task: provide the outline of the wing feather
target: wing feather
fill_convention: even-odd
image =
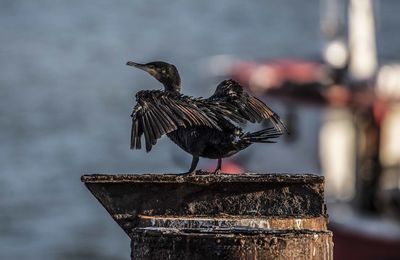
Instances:
[[[161,135],[157,137],[160,138],[162,136],[162,133],[167,133],[169,128],[168,126],[168,122],[165,121],[165,117],[162,111],[160,109],[159,113],[153,113],[154,118],[159,122],[159,127],[160,133]]]
[[[215,104],[215,108],[220,111],[224,117],[226,117],[233,121],[243,123],[243,121],[248,121],[253,123],[262,121],[263,120],[268,120],[273,124],[275,129],[279,130],[280,132],[287,131],[287,129],[276,113],[260,100],[250,95],[244,91],[241,85],[233,80],[225,80],[218,85],[215,92],[211,97],[207,99],[207,102]]]
[[[148,117],[149,122],[152,122],[152,127],[155,139],[155,140],[159,139],[162,135],[162,130],[160,124],[160,122],[154,114],[154,112],[153,110],[149,110],[147,117]],[[154,142],[153,146],[155,144]]]
[[[150,151],[160,137],[173,131],[181,127],[187,127],[199,125],[203,125],[221,130],[212,114],[208,114],[206,110],[198,107],[192,98],[185,96],[173,94],[162,91],[141,91],[136,94],[137,103],[132,112],[131,149],[141,149],[141,137],[144,133],[145,144],[147,152]]]
[[[142,127],[143,127],[143,131],[145,136],[145,140],[146,150],[150,151],[151,149],[151,145],[149,131],[146,121],[144,116],[143,116],[139,119],[141,119]]]

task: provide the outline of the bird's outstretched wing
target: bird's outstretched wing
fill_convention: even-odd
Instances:
[[[287,129],[276,113],[260,100],[252,96],[245,92],[240,84],[233,80],[229,79],[223,81],[218,85],[214,94],[207,99],[217,110],[221,111],[224,116],[236,122],[240,122],[249,121],[253,123],[262,121],[266,119],[271,121],[275,128],[282,133],[284,129],[287,133]]]
[[[132,118],[131,141],[131,149],[141,149],[141,137],[144,133],[146,146],[146,150],[148,153],[162,135],[167,134],[175,130],[179,127],[185,127],[200,125],[207,126],[213,128],[220,129],[210,113],[197,107],[190,97],[177,94],[173,94],[158,90],[152,91],[139,91],[136,95],[137,103],[134,108],[131,116]]]

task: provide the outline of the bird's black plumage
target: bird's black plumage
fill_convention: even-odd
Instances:
[[[232,80],[224,80],[218,85],[214,94],[208,98],[195,98],[180,94],[180,79],[178,71],[174,65],[160,61],[144,64],[132,62],[126,64],[146,71],[158,80],[164,85],[164,90],[141,90],[136,95],[137,103],[134,108],[132,114],[131,149],[142,149],[141,138],[144,134],[146,151],[149,152],[161,136],[166,135],[181,148],[193,156],[192,164],[188,173],[193,172],[197,165],[199,157],[218,159],[217,173],[221,168],[221,162],[222,158],[228,157],[246,148],[253,143],[272,143],[271,139],[278,137],[286,130],[278,115],[260,100],[246,93],[238,83]],[[254,133],[245,133],[235,124],[247,122],[258,123],[264,120],[270,120],[274,126]]]

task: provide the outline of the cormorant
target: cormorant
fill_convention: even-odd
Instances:
[[[182,149],[193,156],[192,162],[189,171],[184,174],[194,173],[200,157],[218,159],[218,164],[215,173],[219,173],[221,169],[222,158],[228,157],[246,148],[253,143],[275,143],[269,139],[278,138],[286,129],[276,113],[260,100],[246,93],[240,85],[233,80],[224,80],[218,85],[214,94],[208,98],[195,98],[181,94],[181,80],[177,69],[174,65],[160,61],[143,64],[128,61],[127,65],[146,71],[164,85],[164,90],[141,90],[136,95],[136,104],[131,115],[132,119],[131,140],[131,149],[141,149],[141,137],[144,133],[146,150],[148,153],[158,139],[165,134]],[[234,123],[243,123],[247,121],[254,123],[264,120],[270,120],[274,126],[252,133],[245,133]]]

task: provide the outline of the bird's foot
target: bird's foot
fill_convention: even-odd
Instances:
[[[216,169],[214,172],[215,175],[217,175],[221,174],[221,169]]]

